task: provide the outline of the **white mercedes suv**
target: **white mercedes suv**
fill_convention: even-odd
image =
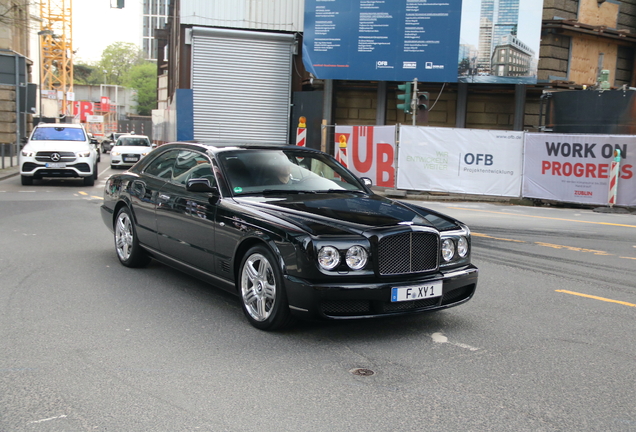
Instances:
[[[98,175],[97,170],[98,153],[95,146],[97,142],[91,140],[81,124],[40,123],[34,129],[30,137],[20,152],[20,170],[22,185],[32,185],[34,179],[40,179],[46,177],[70,177],[83,178],[85,186],[93,186]]]

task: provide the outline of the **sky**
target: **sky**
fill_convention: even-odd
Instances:
[[[74,62],[91,63],[99,61],[103,50],[109,45],[116,42],[128,42],[139,45],[141,41],[141,31],[142,23],[141,19],[142,7],[141,0],[126,0],[124,9],[111,8],[111,3],[116,6],[116,0],[74,0],[72,4],[72,36],[73,50],[75,51]]]

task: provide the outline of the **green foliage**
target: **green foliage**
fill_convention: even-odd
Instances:
[[[75,85],[98,85],[104,83],[104,74],[100,71],[98,67],[94,65],[82,63],[75,63],[73,67],[74,69],[73,76],[73,80]]]
[[[464,57],[460,62],[458,66],[458,70],[460,74],[463,73],[467,73],[470,68],[470,62],[468,58],[466,57]]]
[[[157,100],[157,66],[152,62],[146,62],[133,66],[129,71],[124,82],[125,86],[135,89],[137,93],[136,99],[138,104],[138,113],[141,115],[151,115],[151,111],[156,108]]]
[[[143,115],[151,115],[151,111],[156,108],[157,98],[157,67],[155,63],[144,60],[142,51],[133,43],[116,42],[110,45],[104,50],[100,61],[93,65],[79,63],[74,65],[74,84],[83,85],[98,85],[102,84],[119,85],[135,89],[137,93],[136,98],[138,105],[138,114]]]
[[[96,66],[102,71],[104,78],[104,83],[114,85],[123,85],[127,75],[133,66],[139,65],[145,62],[143,53],[138,46],[132,43],[117,42],[108,46],[102,53],[102,57]]]

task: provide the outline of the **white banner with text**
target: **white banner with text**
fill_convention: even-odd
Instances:
[[[498,196],[519,197],[521,192],[523,139],[525,133],[517,131],[509,131],[401,126],[398,156],[398,168],[397,187],[401,189]]]
[[[620,159],[616,205],[636,206],[636,180],[632,161],[636,152],[636,135],[595,135],[528,133],[525,140],[525,151],[523,190],[523,197],[587,204],[608,204],[610,170],[611,164],[615,157],[615,150],[620,150]]]

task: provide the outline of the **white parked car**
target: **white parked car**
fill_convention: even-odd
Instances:
[[[120,136],[112,148],[110,153],[111,157],[111,168],[124,167],[130,167],[147,155],[156,145],[151,143],[147,136],[139,135],[128,135]]]
[[[97,140],[91,140],[81,124],[40,123],[35,127],[29,139],[22,139],[25,143],[20,153],[20,171],[22,185],[33,185],[33,180],[48,177],[65,178],[70,177],[83,178],[85,186],[93,186],[98,174],[97,166],[98,158],[96,147]]]

